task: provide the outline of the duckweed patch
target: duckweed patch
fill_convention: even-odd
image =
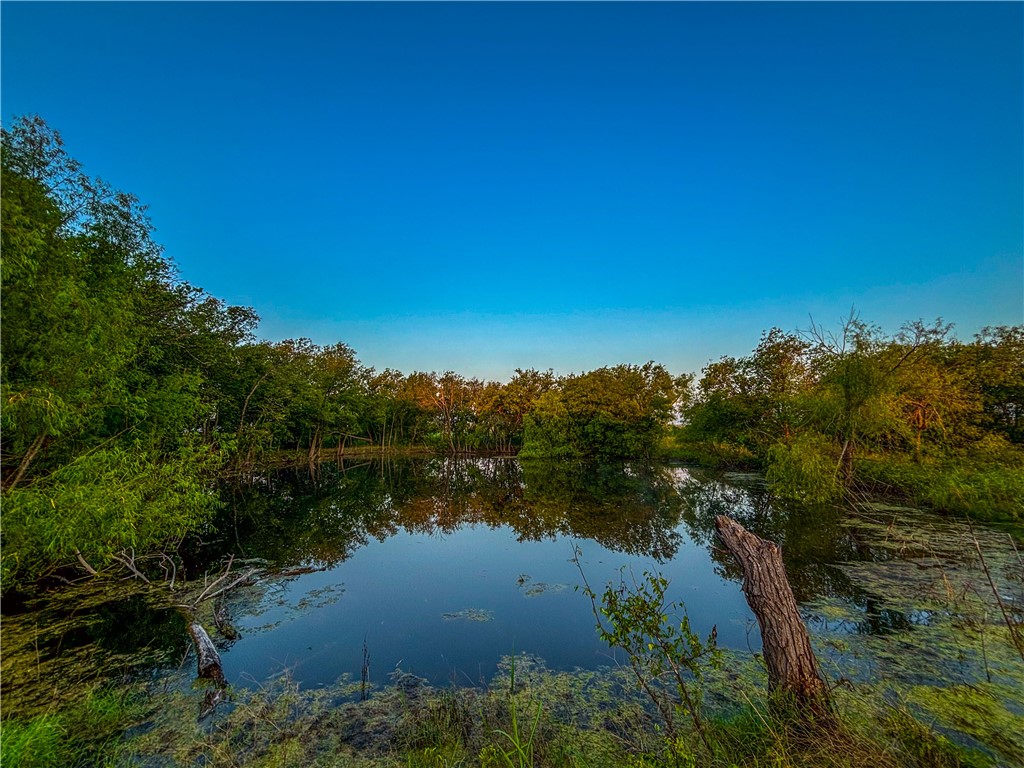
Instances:
[[[89,581],[30,599],[24,613],[4,614],[2,622],[2,653],[0,657],[0,676],[5,716],[28,717],[61,709],[69,704],[86,699],[101,680],[124,679],[146,674],[154,665],[176,664],[188,650],[188,640],[182,620],[176,611],[158,603],[141,583],[132,582],[120,583],[115,591],[106,583]]]
[[[1024,680],[1019,680],[1015,687],[985,683],[973,685],[957,685],[949,687],[917,686],[910,690],[907,697],[909,703],[919,708],[922,714],[921,719],[929,721],[946,730],[968,735],[975,745],[989,748],[1008,764],[1024,765],[1024,703],[1021,699],[1021,686]]]
[[[535,582],[523,588],[523,593],[525,597],[535,597],[549,593],[556,594],[561,592],[569,588],[567,584],[551,584],[544,582]]]
[[[493,611],[477,608],[466,608],[455,612],[447,612],[442,614],[442,619],[446,621],[457,621],[462,620],[474,622],[488,622],[493,620],[494,616]]]
[[[854,537],[873,553],[870,561],[840,563],[833,566],[852,584],[852,598],[824,598],[805,605],[806,617],[826,668],[835,677],[859,682],[859,688],[872,681],[885,681],[883,699],[905,701],[922,721],[933,724],[952,740],[979,750],[1003,764],[1024,764],[1024,693],[1024,664],[1012,637],[1024,617],[1024,573],[1012,538],[993,530],[975,530],[926,517],[901,507],[877,504],[844,522]]]

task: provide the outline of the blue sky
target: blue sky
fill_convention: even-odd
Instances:
[[[863,317],[893,331],[902,321],[943,316],[966,338],[983,326],[1024,323],[1024,5],[1017,3],[597,3],[2,3],[2,118],[39,113],[89,171],[148,203],[157,237],[184,277],[226,301],[255,307],[266,339],[308,336],[319,343],[347,342],[367,365],[507,378],[516,367],[552,367],[559,373],[654,359],[676,372],[699,370],[712,357],[750,352],[764,329],[836,322],[855,305]]]

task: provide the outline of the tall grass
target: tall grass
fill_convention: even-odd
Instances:
[[[64,710],[27,721],[6,720],[1,731],[3,768],[44,768],[129,765],[201,765],[211,768],[279,767],[362,768],[625,768],[898,768],[978,768],[994,764],[987,756],[959,748],[903,709],[895,709],[862,690],[840,692],[838,727],[811,731],[767,700],[765,693],[754,693],[729,714],[708,711],[702,740],[691,727],[680,727],[671,739],[657,724],[657,718],[624,669],[570,673],[552,672],[521,656],[486,689],[435,689],[425,685],[385,687],[360,702],[358,682],[336,690],[301,691],[288,681],[261,691],[236,691],[233,703],[202,723],[197,723],[195,694],[160,694],[158,711],[129,739],[123,730],[138,722],[142,710],[133,698],[102,691]],[[337,704],[338,695],[349,697],[347,703]]]
[[[519,722],[515,692],[515,657],[512,656],[511,675],[509,694],[509,705],[511,724],[510,730],[495,729],[495,733],[505,738],[511,747],[497,751],[503,762],[509,768],[533,768],[534,762],[534,741],[543,708],[543,704],[539,702],[528,733],[525,737]]]
[[[82,768],[116,764],[123,731],[139,720],[145,711],[138,697],[133,692],[95,689],[82,699],[54,712],[40,715],[28,720],[5,719],[0,730],[0,763],[6,768]]]
[[[856,461],[856,472],[861,481],[874,489],[904,496],[914,503],[942,511],[967,515],[980,520],[1024,523],[1024,466],[1012,466],[975,461],[969,459],[923,462],[888,456],[876,456]]]

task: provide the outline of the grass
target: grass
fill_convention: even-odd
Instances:
[[[963,458],[916,462],[911,459],[886,456],[875,456],[856,461],[857,478],[872,490],[879,490],[906,498],[913,504],[926,506],[941,511],[966,515],[982,521],[1024,523],[1024,465],[995,463]]]
[[[122,736],[125,729],[141,719],[146,711],[142,701],[134,691],[96,688],[78,700],[57,711],[41,714],[27,720],[5,719],[0,730],[0,763],[6,768],[71,768],[116,765]]]
[[[201,765],[211,768],[311,766],[365,768],[596,768],[853,768],[857,766],[932,768],[980,767],[994,764],[987,756],[960,747],[916,718],[907,707],[894,708],[865,689],[837,692],[838,724],[829,729],[811,728],[766,699],[763,690],[753,685],[743,703],[727,712],[708,711],[705,742],[685,727],[670,741],[625,669],[570,673],[549,671],[537,660],[524,656],[506,659],[491,686],[481,689],[437,689],[410,675],[398,675],[391,685],[375,690],[366,701],[358,701],[358,684],[346,680],[331,688],[306,691],[283,679],[258,691],[239,690],[213,717],[197,723],[199,692],[160,692],[151,702],[161,706],[146,711],[137,697],[101,690],[75,706],[25,722],[4,721],[2,760],[4,767],[32,766]]]
[[[855,461],[856,484],[860,490],[902,499],[912,504],[943,512],[964,515],[987,522],[1024,523],[1024,451],[1008,446],[986,452],[983,446],[974,452],[916,459],[908,454],[876,454],[859,456]],[[796,499],[837,496],[838,488],[832,494],[820,487],[825,481],[834,482],[835,457],[826,458],[823,450],[804,450],[801,456],[793,456],[794,445],[778,446],[766,461],[744,446],[732,443],[711,441],[686,441],[677,436],[666,440],[662,453],[663,458],[689,462],[714,470],[767,470],[769,476],[788,473],[791,489],[787,496]]]
[[[531,768],[534,764],[534,742],[543,709],[543,703],[538,701],[536,712],[528,734],[524,737],[524,733],[520,727],[515,692],[515,658],[513,655],[511,665],[511,674],[509,691],[508,695],[511,726],[508,731],[499,728],[494,730],[495,735],[504,737],[510,748],[496,752],[508,768]]]

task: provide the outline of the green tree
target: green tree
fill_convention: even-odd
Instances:
[[[514,377],[502,388],[497,400],[496,409],[506,418],[512,439],[509,445],[516,444],[521,445],[526,417],[534,408],[538,400],[546,393],[555,388],[556,384],[555,376],[551,370],[543,371],[516,368]]]
[[[964,351],[968,358],[970,387],[980,399],[981,411],[978,416],[980,428],[1000,434],[1013,444],[1024,445],[1024,325],[1013,326],[989,327],[982,330]]]
[[[200,370],[169,363],[173,328],[189,310],[173,280],[173,267],[150,237],[151,227],[138,200],[87,177],[65,151],[59,135],[37,118],[25,118],[2,132],[2,347],[0,394],[2,398],[4,518],[3,574],[6,580],[32,577],[73,558],[100,566],[133,549],[147,550],[172,543],[207,519],[214,504],[204,482],[220,459],[200,443],[196,428],[205,415]]]
[[[685,381],[672,377],[663,366],[650,362],[642,366],[620,365],[562,378],[556,387],[540,396],[526,419],[523,452],[526,456],[650,457],[659,449],[667,428],[675,416],[678,398],[685,389]]]
[[[725,357],[705,367],[698,385],[696,396],[684,411],[687,422],[684,434],[689,440],[733,442],[764,458],[771,447],[780,437],[787,439],[799,428],[802,417],[799,406],[799,398],[812,384],[808,358],[808,342],[793,334],[787,334],[775,327],[762,335],[760,343],[751,356],[742,358]]]

